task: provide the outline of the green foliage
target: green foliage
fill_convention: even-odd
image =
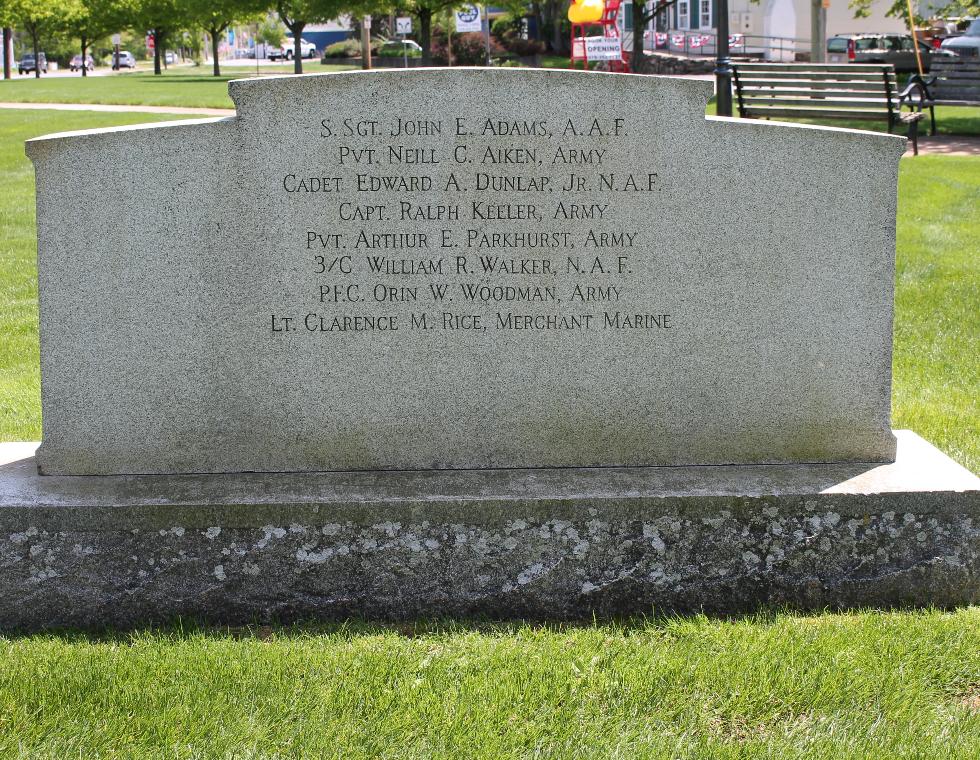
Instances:
[[[190,23],[190,18],[187,7],[182,0],[134,0],[134,5],[130,14],[131,25],[138,30],[154,30],[172,32],[184,27]]]
[[[384,12],[389,6],[382,0],[277,0],[275,6],[279,16],[287,28],[292,29],[295,24],[301,23],[305,26],[312,23],[324,23],[338,18],[343,15],[350,15],[358,18],[368,14]]]
[[[445,31],[437,27],[432,37],[432,60],[436,65],[473,66],[485,65],[486,59],[486,39],[484,35],[477,32],[452,35],[452,60],[450,64],[449,48]],[[494,57],[504,54],[505,50],[495,39],[491,38],[490,55]]]
[[[76,19],[86,12],[80,0],[3,0],[0,6],[0,14],[6,24],[26,31],[31,38],[34,45],[42,47],[45,42],[52,41],[55,36],[65,34]]]
[[[190,23],[202,29],[212,35],[219,35],[232,25],[247,23],[264,15],[263,11],[269,6],[267,0],[181,0],[183,8],[182,16]]]
[[[948,4],[936,6],[929,3],[927,15],[920,15],[917,11],[914,16],[916,26],[924,26],[929,18],[937,18],[976,17],[980,16],[980,0],[954,0]],[[849,0],[849,7],[853,12],[855,18],[862,18],[871,16],[872,8],[879,0]],[[908,0],[893,0],[885,12],[885,16],[903,19],[908,27]],[[922,6],[913,1],[913,11],[921,10]],[[890,0],[882,0],[882,4],[887,4]]]
[[[544,52],[545,46],[543,42],[532,39],[525,39],[521,36],[523,32],[523,15],[509,14],[495,20],[492,26],[492,37],[509,53],[523,57],[538,55]]]
[[[258,27],[257,38],[257,42],[273,47],[280,47],[285,37],[285,29],[281,22],[270,17],[266,16],[260,23]]]
[[[352,37],[332,44],[326,48],[322,57],[326,61],[330,59],[345,58],[360,58],[362,53],[360,38]],[[384,38],[378,37],[373,37],[370,43],[372,55],[379,55],[381,49],[387,42]]]
[[[331,44],[325,48],[322,56],[324,59],[335,58],[341,58],[360,57],[361,53],[361,44],[359,40],[350,38]]]
[[[75,36],[80,38],[84,35],[89,43],[93,41],[119,31],[128,25],[137,7],[136,0],[81,0],[82,12],[73,18],[68,27],[69,31]]]
[[[413,59],[422,57],[422,51],[412,48],[406,48],[397,40],[393,40],[379,47],[377,54],[380,57],[409,58]]]

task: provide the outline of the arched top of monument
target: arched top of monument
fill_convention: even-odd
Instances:
[[[340,107],[346,97],[381,108],[425,105],[430,110],[444,107],[449,115],[470,105],[476,109],[498,111],[502,108],[526,114],[533,110],[561,108],[571,114],[580,111],[608,113],[623,107],[659,115],[670,120],[702,121],[706,105],[712,94],[712,84],[700,80],[568,70],[457,67],[453,68],[393,69],[268,77],[230,81],[229,91],[240,116],[247,118],[254,113],[275,110],[315,109],[321,111],[335,105]]]

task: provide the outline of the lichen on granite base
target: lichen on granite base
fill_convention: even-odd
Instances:
[[[912,433],[899,431],[899,460],[893,465],[794,465],[566,470],[77,477],[38,477],[30,445],[2,444],[0,474],[0,628],[135,626],[189,616],[213,623],[358,617],[397,619],[446,615],[572,619],[663,610],[738,613],[775,605],[807,609],[872,605],[954,605],[980,602],[980,481]]]

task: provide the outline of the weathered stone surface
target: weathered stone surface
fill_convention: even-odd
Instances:
[[[80,133],[28,142],[37,173],[43,438],[38,461],[46,474],[75,474],[703,464],[890,460],[895,452],[889,417],[896,181],[903,140],[888,135],[703,118],[711,83],[578,72],[495,70],[425,70],[250,80],[231,83],[236,118]],[[368,256],[384,257],[415,274],[374,274]],[[442,133],[390,136],[410,119],[413,131]],[[430,286],[446,286],[447,300],[435,300]]]
[[[572,618],[663,609],[741,612],[771,603],[813,608],[860,605],[980,603],[980,480],[910,432],[900,430],[898,462],[882,466],[847,464],[712,467],[355,473],[81,477],[37,476],[28,445],[0,444],[0,518],[0,627],[137,625],[185,614],[214,622],[357,616],[400,618],[448,614]]]

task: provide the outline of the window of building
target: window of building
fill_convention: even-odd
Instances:
[[[678,27],[681,29],[689,29],[690,25],[689,4],[688,0],[679,0],[678,5]]]
[[[700,29],[706,29],[712,27],[712,14],[711,12],[712,0],[700,0]]]

